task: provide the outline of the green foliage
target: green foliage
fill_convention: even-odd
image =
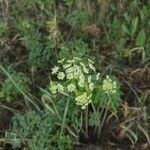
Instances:
[[[86,56],[88,56],[89,51],[88,44],[86,43],[81,39],[76,39],[74,40],[62,43],[61,46],[61,48],[59,54],[59,58],[61,59],[66,58],[71,59],[73,55],[75,57],[86,58]]]
[[[67,15],[65,21],[70,25],[71,25],[72,28],[78,29],[83,23],[87,23],[89,19],[90,18],[88,13],[86,11],[80,10],[75,10],[73,11],[69,14]]]
[[[70,7],[71,5],[72,7],[73,1],[73,0],[64,0],[65,4]]]
[[[135,0],[128,4],[127,4],[128,2],[126,1],[122,2],[122,6],[125,7],[125,9],[124,10],[120,8],[119,4],[112,2],[111,1],[110,8],[112,12],[108,15],[109,17],[104,20],[104,24],[102,23],[101,23],[103,27],[105,30],[105,34],[103,42],[103,47],[106,46],[107,47],[108,45],[112,47],[111,52],[113,58],[115,55],[115,59],[121,60],[125,58],[122,58],[125,49],[137,47],[135,46],[143,46],[145,49],[147,57],[149,56],[149,51],[147,48],[149,35],[148,37],[149,31],[149,18],[148,14],[149,10],[149,5],[147,2],[143,3],[141,1]],[[126,8],[125,6],[129,5]],[[109,44],[106,44],[104,43],[108,43]]]
[[[33,42],[30,42],[31,44],[30,46],[28,45],[30,47],[32,45],[33,45],[35,46],[30,48],[32,49],[29,49],[29,55],[28,62],[30,66],[43,67],[47,66],[50,62],[50,60],[52,57],[53,52],[52,51],[53,45],[51,41],[48,41],[50,42],[45,45],[47,46],[45,46],[41,44],[39,44],[41,43],[35,40],[37,39],[34,39],[36,37],[33,37],[33,40],[32,39],[32,37],[31,37],[26,41],[28,44],[29,44],[29,42],[28,43],[27,41],[31,41]]]
[[[101,113],[97,111],[96,111],[92,113],[90,113],[89,121],[89,125],[92,126],[99,126],[100,123]]]
[[[130,21],[131,20],[127,20],[129,19],[127,15],[128,14],[124,14],[124,16],[127,22],[127,25],[123,24],[122,23],[122,28],[123,32],[129,36],[133,37],[137,30],[138,18],[133,19]]]
[[[28,145],[29,149],[33,150],[52,149],[72,149],[73,142],[79,142],[80,137],[88,138],[89,128],[94,128],[94,135],[100,139],[101,133],[105,123],[111,120],[115,131],[110,131],[126,137],[134,144],[141,138],[142,140],[141,131],[149,143],[150,143],[147,127],[149,127],[149,113],[145,112],[146,126],[142,125],[143,121],[138,122],[139,131],[136,125],[129,121],[139,116],[140,112],[131,114],[132,111],[125,108],[125,113],[130,115],[122,116],[123,105],[127,100],[131,106],[138,110],[137,105],[141,108],[149,108],[147,81],[149,81],[150,33],[150,0],[145,1],[141,0],[126,0],[117,2],[114,0],[87,0],[83,1],[79,0],[17,0],[7,3],[8,0],[1,0],[0,3],[0,31],[0,67],[4,73],[9,77],[5,79],[0,76],[0,97],[2,106],[13,100],[22,99],[21,94],[35,106],[39,109],[39,104],[42,109],[46,107],[46,111],[39,113],[32,111],[23,115],[19,114],[15,115],[12,121],[12,130],[5,136],[14,140],[8,142],[19,148],[23,144]],[[35,99],[38,99],[41,94],[38,90],[39,86],[46,87],[49,76],[49,72],[53,65],[50,86],[50,92],[40,88],[43,94],[41,98],[36,105]],[[14,71],[9,73],[1,66],[14,66],[18,72]],[[126,119],[121,128],[119,121]],[[62,59],[56,67],[55,60]],[[87,58],[93,58],[96,68],[94,66],[92,61]],[[28,70],[28,73],[20,73],[24,70]],[[9,103],[10,110],[14,103]],[[119,129],[115,124],[119,123]],[[137,104],[140,100],[142,104]],[[147,68],[148,72],[144,73]],[[32,84],[29,83],[32,79]],[[3,14],[7,12],[6,16]],[[116,117],[117,121],[113,118]]]
[[[38,4],[42,11],[43,10],[45,9],[46,10],[52,9],[52,8],[55,4],[56,0],[35,0],[36,4],[37,2]]]
[[[53,54],[53,50],[54,46],[53,41],[47,37],[43,37],[45,38],[44,42],[43,39],[42,34],[36,29],[34,24],[32,24],[29,22],[24,21],[20,26],[18,29],[20,29],[22,34],[24,35],[22,43],[24,44],[28,51],[28,60],[27,60],[29,65],[32,66],[39,67],[43,67],[47,66],[50,62],[50,60]]]
[[[53,49],[55,45],[53,40],[49,38],[50,34],[48,31],[46,24],[47,21],[52,19],[54,15],[54,11],[53,8],[55,4],[55,0],[47,1],[39,0],[41,1],[34,0],[30,1],[28,0],[20,3],[20,2],[15,1],[15,3],[10,6],[11,15],[14,17],[12,24],[13,30],[17,31],[20,36],[20,39],[22,43],[25,47],[28,52],[28,55],[26,60],[28,63],[30,67],[34,66],[38,68],[42,68],[47,67],[50,63],[52,56],[54,56],[54,49]],[[48,19],[47,15],[48,16],[50,17]]]
[[[6,101],[10,102],[13,98],[14,99],[20,95],[20,91],[17,90],[15,86],[9,78],[5,79],[5,80],[2,85],[0,94],[0,98],[2,98],[2,101],[6,102],[4,101]],[[11,73],[11,77],[12,79],[17,85],[20,90],[26,92],[30,92],[30,86],[29,88],[30,82],[30,81],[28,77],[24,74],[20,72],[15,72],[15,71]]]
[[[16,24],[15,25],[17,29],[22,36],[28,35],[29,34],[30,35],[32,31],[33,29],[34,31],[35,26],[34,28],[34,24],[33,21],[28,20],[30,19],[24,19],[20,17],[19,16],[16,20]]]
[[[0,38],[5,37],[3,36],[7,35],[8,29],[8,25],[7,21],[3,20],[0,20]]]
[[[146,35],[144,30],[142,29],[138,34],[137,36],[136,43],[137,46],[144,46],[146,39]]]
[[[12,128],[6,134],[7,143],[11,143],[12,144],[14,148],[21,147],[21,144],[27,144],[30,150],[39,150],[43,149],[47,150],[52,149],[60,149],[62,150],[69,149],[67,150],[71,149],[72,145],[72,141],[70,136],[63,134],[64,135],[60,136],[59,128],[56,125],[57,120],[56,116],[51,114],[47,111],[42,111],[40,114],[33,111],[29,111],[23,115],[19,114],[16,114],[12,119]]]
[[[100,103],[99,105],[102,107],[107,107],[111,109],[112,111],[117,112],[117,108],[118,109],[120,105],[120,101],[121,99],[120,100],[121,93],[119,85],[116,80],[113,80],[108,76],[105,77],[107,78],[103,79],[102,87],[102,91],[101,92],[98,88],[97,91],[95,93],[94,98],[96,103]],[[113,93],[113,88],[116,91],[114,92]]]

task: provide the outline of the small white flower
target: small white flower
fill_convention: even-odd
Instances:
[[[84,87],[84,80],[79,79],[81,80],[78,82],[78,84],[80,87]]]
[[[73,79],[74,78],[74,74],[72,73],[67,73],[66,79],[67,78],[69,80]]]
[[[71,84],[67,86],[68,91],[71,92],[75,91],[76,87],[74,84]]]
[[[66,71],[66,77],[69,81],[70,80],[74,78],[74,74],[75,70],[74,67],[69,67],[71,68],[67,68]]]
[[[58,63],[63,63],[65,59],[64,57],[63,59],[59,60]]]
[[[57,77],[59,80],[63,80],[65,78],[65,74],[63,72],[59,72]]]
[[[89,70],[85,67],[83,67],[84,72],[88,74],[89,72]]]
[[[59,69],[60,68],[56,66],[51,69],[52,70],[52,74],[56,74],[58,71]]]
[[[57,84],[57,86],[58,92],[63,93],[64,92],[64,88],[61,84]]]
[[[94,64],[94,62],[90,59],[88,59],[89,63]]]
[[[81,106],[82,109],[85,109],[91,101],[91,96],[93,95],[89,95],[89,97],[85,91],[82,95],[80,95],[75,98],[76,104]]]
[[[91,64],[89,64],[89,67],[94,71],[96,71],[95,67]]]
[[[78,84],[80,87],[84,87],[85,79],[85,77],[84,76],[80,76]]]
[[[116,81],[113,81],[107,74],[106,79],[103,80],[102,89],[103,91],[104,89],[105,93],[109,94],[114,93],[116,93],[117,85]]]
[[[74,75],[75,79],[77,79],[81,77],[82,76],[83,76],[82,72],[80,67],[76,66],[75,65],[74,71]]]
[[[89,72],[89,68],[88,70],[84,63],[80,62],[80,64],[83,68],[83,71],[88,74]]]
[[[66,69],[66,74],[71,73],[73,72],[73,68],[72,70],[73,67],[71,67]]]
[[[74,62],[75,64],[75,60],[68,60],[67,63],[73,64]]]
[[[94,84],[92,83],[89,84],[89,88],[92,92],[94,88]]]
[[[80,62],[80,64],[82,67],[86,67],[84,63]]]
[[[91,76],[92,75],[88,76],[88,83],[91,83],[91,78],[92,80]]]
[[[64,67],[62,68],[66,69],[70,67],[72,65],[70,64],[66,64],[62,66]]]
[[[87,103],[86,103],[80,108],[84,110],[85,110],[89,103],[91,103],[92,100],[91,99],[87,101],[89,102]]]
[[[50,92],[51,90],[52,94],[56,94],[57,92],[57,86],[55,82],[50,81]]]
[[[116,81],[113,81],[113,88],[116,89],[117,85]]]
[[[100,77],[100,73],[97,73],[96,78],[96,80],[99,80]]]
[[[74,56],[74,60],[79,61],[81,61],[81,58],[75,57]]]
[[[81,107],[81,109],[85,110],[88,104],[89,103],[86,104]]]

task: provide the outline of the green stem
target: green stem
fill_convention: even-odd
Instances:
[[[85,126],[86,134],[86,138],[88,138],[88,106],[87,109],[85,111]]]
[[[95,107],[92,101],[91,104],[91,105],[94,111],[95,113],[96,111]]]
[[[53,101],[50,94],[48,93],[50,92],[48,92],[44,89],[41,88],[39,89],[47,95],[42,96],[48,99],[49,101],[50,99],[50,103],[51,102],[55,112],[60,121],[62,120],[62,119],[56,105]],[[47,103],[43,100],[43,104],[46,105],[44,106],[50,110],[51,109]]]
[[[91,107],[92,106],[94,112],[97,113],[99,109],[97,110],[96,110],[94,105],[92,101],[91,103]],[[97,128],[97,126],[95,126],[94,129],[94,135],[95,135]]]
[[[107,110],[105,110],[103,118],[98,132],[98,139],[100,137],[101,131],[103,126],[106,119],[107,114],[108,110],[108,108],[105,109]]]
[[[106,119],[109,108],[109,105],[111,101],[111,98],[109,94],[108,95],[109,99],[108,100],[107,106],[104,113],[101,124],[100,125],[98,131],[98,138],[100,138],[101,131],[103,127],[104,123]],[[103,108],[102,113],[104,110]]]
[[[61,136],[63,133],[63,132],[65,125],[66,118],[69,106],[70,98],[67,100],[66,106],[64,112],[62,123],[61,127],[60,136],[61,138]]]

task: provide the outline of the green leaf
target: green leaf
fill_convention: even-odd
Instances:
[[[99,126],[100,125],[101,113],[97,111],[90,113],[89,124],[91,126]]]
[[[140,13],[140,17],[141,21],[144,21],[145,19],[145,15],[143,10],[141,10]]]
[[[122,24],[122,29],[124,33],[130,35],[130,33],[126,25]]]
[[[128,23],[129,23],[130,19],[129,15],[127,15],[129,14],[125,12],[124,15],[125,18]]]
[[[146,38],[145,30],[143,28],[138,34],[136,40],[136,46],[144,46]]]
[[[132,20],[131,33],[132,37],[134,35],[137,29],[138,19],[137,17],[136,19]]]

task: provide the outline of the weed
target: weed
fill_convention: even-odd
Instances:
[[[100,114],[103,114],[102,121],[101,123],[97,122],[99,130],[99,135],[101,131],[100,131],[103,126],[107,116],[108,110],[115,112],[116,112],[119,107],[121,103],[120,98],[120,92],[116,81],[113,81],[108,75],[101,83],[100,73],[96,74],[94,65],[93,67],[93,63],[94,62],[89,59],[87,64],[82,63],[80,58],[76,57],[72,60],[67,60],[63,59],[59,61],[58,60],[59,66],[55,66],[52,70],[52,74],[57,76],[57,77],[59,81],[58,82],[50,81],[50,87],[51,93],[57,96],[58,93],[62,94],[62,96],[72,97],[72,101],[74,98],[74,103],[80,108],[81,108],[80,112],[82,115],[82,110],[85,110],[85,115],[83,119],[86,123],[86,129],[87,131],[88,121],[88,105],[92,105],[94,113],[92,114],[91,115],[90,119],[90,124],[94,124],[94,119],[95,115],[100,117],[102,115],[96,115],[99,114],[99,108],[103,108],[102,109]],[[60,95],[59,98],[57,99],[60,99]],[[69,101],[70,97],[68,100]],[[93,123],[91,121],[93,121]]]
[[[68,24],[71,25],[72,28],[79,29],[82,24],[87,22],[89,20],[89,16],[87,12],[85,11],[79,10],[75,10],[70,13],[72,14],[68,14],[66,17],[66,19],[65,19]]]
[[[60,59],[67,58],[69,59],[70,58],[73,56],[75,57],[86,58],[87,55],[88,57],[89,50],[88,45],[81,39],[74,39],[74,40],[62,43],[61,46],[61,48],[58,56],[59,56]]]
[[[42,111],[41,113],[37,113],[33,111],[29,112],[28,112],[23,116],[19,114],[17,114],[12,118],[12,122],[13,122],[11,130],[6,133],[6,143],[10,143],[14,146],[12,147],[15,148],[21,147],[21,144],[27,145],[29,149],[35,150],[40,149],[64,149],[71,149],[72,141],[70,137],[63,134],[64,135],[60,136],[59,130],[55,123],[57,122],[57,118],[53,115],[47,111]],[[56,131],[57,128],[57,133]]]
[[[12,82],[9,78],[6,78],[2,85],[1,89],[0,96],[5,103],[5,101],[9,102],[15,98],[16,98],[20,95],[20,91],[17,90]],[[16,83],[20,90],[26,92],[30,92],[30,87],[29,89],[30,81],[29,79],[25,74],[13,71],[11,75],[11,77],[15,83]]]
[[[7,21],[3,20],[1,21],[0,22],[0,38],[2,38],[6,36],[8,31],[8,25]]]

